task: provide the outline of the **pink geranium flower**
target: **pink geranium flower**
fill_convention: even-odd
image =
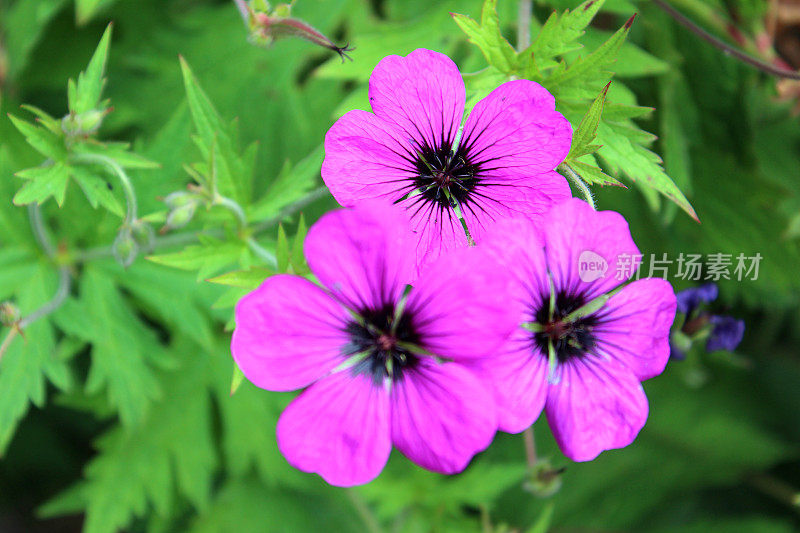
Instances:
[[[514,279],[518,317],[527,327],[519,327],[496,358],[477,364],[496,384],[500,429],[517,433],[530,426],[544,409],[557,442],[566,456],[577,461],[591,460],[604,450],[625,447],[633,441],[645,423],[649,406],[640,382],[662,373],[669,358],[669,334],[676,310],[676,299],[670,283],[661,279],[637,280],[608,295],[636,271],[638,251],[623,217],[614,211],[597,212],[580,199],[572,199],[552,209],[538,230],[525,220],[508,220],[497,224],[490,242]]]
[[[422,271],[411,289],[406,284],[415,274],[414,250],[416,245],[406,214],[396,206],[368,202],[354,209],[330,212],[311,228],[304,246],[309,265],[322,287],[293,275],[274,275],[238,303],[232,345],[233,357],[248,379],[265,390],[286,391],[309,387],[286,408],[277,425],[278,446],[291,464],[304,471],[318,473],[331,484],[345,486],[367,483],[381,472],[393,444],[410,459],[428,469],[444,473],[460,472],[475,454],[489,446],[498,425],[491,388],[463,363],[494,352],[516,326],[516,315],[506,306],[508,281],[495,275],[497,267],[483,251],[467,248],[442,258]]]
[[[480,242],[490,222],[511,216],[539,217],[553,205],[570,197],[570,189],[565,179],[554,170],[569,152],[572,132],[570,124],[555,108],[554,96],[535,82],[521,79],[504,83],[475,105],[459,134],[465,107],[465,86],[457,67],[446,55],[419,48],[405,57],[389,56],[381,60],[372,73],[369,83],[369,98],[374,113],[358,110],[348,112],[335,123],[326,136],[322,177],[339,203],[350,207],[365,199],[382,198],[401,205],[411,213],[413,229],[419,234],[418,259],[420,263],[437,257],[446,250],[466,246],[468,242],[459,214],[474,241]]]

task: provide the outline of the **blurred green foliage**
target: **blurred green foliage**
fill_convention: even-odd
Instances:
[[[799,527],[800,443],[800,230],[800,125],[790,102],[777,102],[775,82],[698,41],[648,2],[547,0],[535,3],[530,54],[516,52],[517,1],[495,2],[398,0],[298,0],[291,13],[337,41],[355,44],[352,64],[304,40],[282,39],[266,50],[251,45],[233,1],[193,0],[10,0],[0,5],[0,299],[13,302],[25,316],[48,302],[68,277],[68,296],[53,314],[32,323],[9,346],[0,366],[0,531],[53,531],[363,531],[371,524],[395,531],[793,531]],[[539,454],[565,470],[562,489],[548,499],[524,490],[527,472],[521,436],[503,434],[460,475],[448,477],[421,470],[395,453],[382,476],[367,486],[346,492],[291,468],[276,449],[275,422],[292,395],[264,392],[243,381],[232,388],[233,365],[228,347],[234,302],[271,272],[307,273],[300,249],[306,226],[336,204],[320,187],[321,141],[335,118],[353,107],[367,108],[366,83],[375,63],[387,54],[405,54],[422,46],[450,54],[465,73],[470,104],[512,75],[529,77],[548,87],[580,135],[569,160],[597,193],[598,206],[623,212],[644,253],[725,253],[763,256],[758,281],[721,280],[719,308],[747,320],[746,338],[737,354],[695,354],[646,384],[652,416],[634,445],[573,465],[560,455],[543,419],[535,425]],[[763,1],[676,1],[696,14],[732,14],[745,33],[763,27]],[[156,238],[146,231],[176,220],[164,199],[179,190],[193,207],[184,225]],[[118,172],[100,157],[117,161],[135,189],[139,212],[133,219]],[[49,252],[23,204],[38,212],[53,240]],[[624,24],[637,9],[640,13],[630,29]],[[239,215],[225,199],[244,207]],[[677,206],[699,217],[699,225]]]

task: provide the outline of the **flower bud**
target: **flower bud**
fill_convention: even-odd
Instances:
[[[177,191],[170,194],[163,200],[170,209],[174,209],[188,204],[197,202],[197,196],[191,192],[183,191]]]
[[[167,216],[165,228],[170,229],[175,229],[183,227],[191,221],[196,210],[197,204],[196,202],[191,202],[177,207],[171,210]]]
[[[12,302],[8,301],[0,302],[0,324],[7,326],[12,326],[20,320],[21,316],[19,308]]]
[[[562,474],[566,468],[554,468],[547,459],[538,459],[536,463],[529,469],[528,476],[523,485],[523,489],[539,497],[548,497],[553,495],[561,488],[562,482]]]
[[[91,135],[95,133],[102,124],[103,120],[110,110],[108,109],[97,110],[96,108],[83,113],[77,114],[70,113],[62,119],[62,129],[67,136]]]
[[[135,220],[131,226],[132,235],[137,244],[142,251],[148,251],[152,249],[155,238],[155,234],[153,228],[145,222],[141,220]]]
[[[112,253],[115,260],[125,268],[129,267],[133,262],[138,254],[139,248],[129,227],[123,227],[118,234],[112,246]]]

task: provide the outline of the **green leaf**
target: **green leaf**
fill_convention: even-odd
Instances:
[[[324,153],[322,144],[295,165],[286,162],[278,175],[271,183],[265,194],[248,209],[249,218],[255,220],[262,220],[278,216],[283,209],[300,199],[311,190],[319,175]]]
[[[213,474],[217,463],[211,424],[209,394],[205,383],[209,376],[208,359],[192,345],[184,342],[177,349],[184,355],[180,371],[162,375],[159,384],[166,393],[141,426],[129,431],[119,428],[111,429],[97,441],[98,454],[85,469],[85,480],[45,505],[39,512],[45,517],[64,512],[79,505],[86,510],[85,533],[112,533],[126,528],[135,517],[144,515],[150,505],[162,516],[172,513],[175,489],[199,509],[203,509],[209,499]]]
[[[602,6],[605,0],[587,0],[571,11],[566,10],[560,15],[555,12],[548,18],[530,47],[520,54],[524,57],[532,59],[532,67],[535,73],[539,74],[544,70],[559,65],[553,58],[584,47],[576,41],[585,33],[586,27],[590,24],[596,14]]]
[[[100,101],[105,81],[104,74],[107,61],[112,28],[109,23],[85,71],[80,73],[76,84],[70,83],[68,94],[69,108],[71,113],[77,115],[93,110],[97,110],[102,106]]]
[[[293,272],[299,275],[305,275],[311,272],[306,261],[304,253],[304,243],[308,230],[306,225],[304,216],[301,214],[299,219],[297,231],[293,242],[290,261],[291,263]]]
[[[84,25],[94,18],[97,13],[104,8],[115,2],[117,0],[75,0],[75,13],[76,23],[80,26]]]
[[[250,290],[256,289],[265,279],[274,273],[267,268],[254,266],[246,270],[239,270],[226,273],[206,280],[210,282],[233,287],[242,288]]]
[[[27,412],[31,403],[43,408],[46,396],[46,377],[61,377],[67,372],[65,362],[55,357],[55,333],[48,319],[44,318],[30,324],[24,331],[24,338],[19,336],[11,342],[1,361],[0,368],[0,457],[14,434],[17,425]],[[29,263],[24,266],[27,273],[24,283],[17,285],[18,303],[25,316],[46,303],[52,298],[55,288],[52,270],[42,265],[33,265]],[[8,328],[2,328],[3,339],[9,332]],[[2,266],[0,272],[7,272],[7,266]]]
[[[233,368],[233,372],[231,381],[230,392],[230,396],[234,395],[241,385],[245,378],[244,374],[237,364],[234,361]]]
[[[559,97],[578,98],[593,97],[593,88],[600,83],[607,81],[611,74],[607,69],[616,59],[619,51],[627,37],[634,17],[631,17],[625,24],[606,41],[594,51],[584,58],[580,58],[568,66],[563,62],[555,69],[551,75],[543,80],[543,84]]]
[[[94,268],[86,268],[83,273],[79,300],[68,300],[56,317],[59,326],[70,334],[92,344],[92,363],[86,383],[86,393],[95,394],[103,390],[107,391],[108,401],[118,409],[120,418],[124,425],[133,426],[141,424],[145,419],[153,400],[160,397],[161,391],[147,359],[158,360],[162,349],[153,333],[144,326],[127,304],[109,277]]]
[[[144,157],[130,151],[130,143],[122,142],[105,142],[89,141],[76,144],[72,148],[73,152],[77,154],[93,154],[106,157],[112,159],[123,168],[128,169],[156,169],[160,167],[159,164]]]
[[[477,45],[490,65],[505,73],[513,73],[517,67],[517,53],[503,36],[500,30],[499,19],[496,9],[497,0],[485,0],[482,9],[480,25],[468,16],[455,13],[451,14],[454,20],[467,36],[470,42]]]
[[[67,154],[63,136],[56,133],[45,127],[36,126],[9,114],[8,116],[17,129],[24,135],[28,143],[36,150],[44,156],[55,161],[62,161],[66,158]]]
[[[246,246],[240,241],[224,241],[207,237],[204,242],[186,247],[183,251],[150,256],[146,259],[156,263],[184,270],[198,270],[197,280],[207,279],[224,268],[238,262],[243,252],[247,251]]]
[[[95,208],[100,205],[112,213],[120,217],[124,217],[124,209],[109,187],[109,182],[93,173],[84,167],[77,166],[70,169],[72,176],[82,189],[91,206]]]
[[[536,521],[527,531],[527,533],[546,533],[550,530],[554,508],[554,502],[548,502],[548,503],[539,515]]]
[[[215,152],[216,183],[220,193],[242,203],[250,197],[250,189],[257,146],[253,144],[240,154],[237,144],[238,133],[236,129],[236,122],[230,125],[224,123],[206,94],[201,87],[184,58],[180,56],[180,61],[188,104],[198,135],[195,140],[205,159],[210,160],[212,151]]]
[[[652,141],[652,136],[632,125],[621,123],[610,123],[602,122],[598,129],[598,140],[603,146],[597,153],[616,176],[621,172],[634,181],[640,186],[657,191],[675,203],[694,219],[698,220],[695,211],[684,195],[662,168],[660,158],[654,153],[643,146]]]
[[[70,175],[70,168],[60,161],[50,166],[30,168],[17,173],[18,177],[29,180],[15,196],[13,200],[16,205],[25,205],[33,203],[41,204],[52,196],[61,207],[63,204]]]
[[[275,256],[276,254],[277,268],[278,272],[285,272],[288,270],[290,257],[289,245],[285,230],[282,224],[278,228],[276,245]]]
[[[584,182],[591,185],[599,185],[603,186],[607,185],[624,186],[616,179],[603,172],[596,163],[596,161],[593,156],[583,156],[591,159],[591,163],[583,161],[575,160],[566,161],[562,164],[569,166],[574,171],[580,175]]]
[[[604,105],[610,84],[610,81],[592,103],[581,121],[579,126],[573,135],[572,143],[566,159],[576,159],[584,155],[594,153],[598,147],[591,144],[597,136],[597,130],[603,111]]]

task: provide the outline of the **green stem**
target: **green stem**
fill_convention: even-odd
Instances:
[[[532,425],[523,431],[523,436],[525,448],[527,464],[530,469],[535,466],[537,462],[537,456],[536,451],[535,438],[533,430],[533,425]]]
[[[249,11],[245,0],[234,0],[234,1],[246,25],[249,24]]]
[[[377,519],[359,494],[353,488],[345,488],[344,490],[367,529],[371,533],[382,533],[382,529]]]
[[[518,9],[517,42],[517,50],[521,52],[530,46],[532,8],[532,4],[531,0],[519,0]]]
[[[595,211],[596,209],[596,204],[592,192],[577,172],[575,172],[568,164],[561,164],[558,168],[575,186],[580,191],[584,198]]]
[[[249,237],[245,240],[248,247],[254,254],[265,262],[270,267],[274,269],[277,268],[277,258],[273,253],[262,247],[253,237]]]

